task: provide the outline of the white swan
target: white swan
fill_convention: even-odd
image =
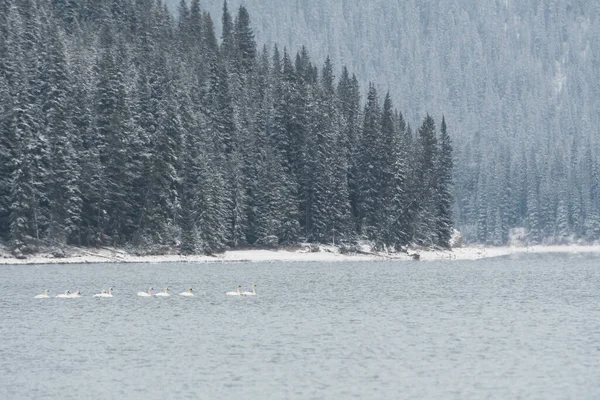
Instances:
[[[94,297],[113,297],[112,292],[113,292],[113,288],[111,287],[108,292],[106,290],[102,290],[101,293],[97,294],[94,294],[93,298]]]
[[[138,291],[137,296],[144,297],[151,297],[152,295],[153,287],[150,287],[147,292],[139,292]]]
[[[164,289],[163,292],[156,293],[155,296],[162,297],[167,297],[171,295],[167,292],[169,292],[169,288],[168,287]]]
[[[45,289],[42,294],[41,294],[34,296],[34,298],[39,299],[45,298],[49,298],[49,289]]]
[[[181,296],[191,297],[196,296],[193,293],[193,289],[190,287],[188,290],[179,294]]]
[[[71,293],[69,290],[66,290],[64,294],[59,294],[55,297],[58,298],[70,298],[72,294]]]
[[[81,293],[78,289],[76,292],[69,295],[69,298],[79,298],[81,297]]]
[[[255,296],[257,295],[255,289],[256,285],[254,284],[251,285],[252,289],[252,292],[242,292],[241,295],[246,296]]]
[[[240,288],[241,290],[241,285],[238,285],[237,287],[237,291],[235,292],[226,292],[226,295],[233,296],[241,296]]]

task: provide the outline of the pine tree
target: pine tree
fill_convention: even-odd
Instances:
[[[0,238],[7,240],[10,229],[10,225],[9,218],[10,214],[11,192],[11,180],[13,168],[13,159],[14,155],[13,150],[17,144],[14,135],[12,98],[8,84],[2,74],[0,74]]]
[[[378,239],[379,210],[377,205],[381,204],[381,184],[380,175],[383,170],[380,149],[382,148],[381,141],[381,113],[376,87],[372,84],[370,85],[364,112],[364,120],[360,145],[360,151],[358,165],[358,185],[360,192],[357,206],[361,223],[361,233],[365,235],[372,240]]]
[[[335,228],[331,225],[330,219],[334,211],[331,207],[332,203],[332,186],[333,180],[332,171],[333,133],[334,123],[331,104],[329,91],[332,77],[331,65],[328,61],[323,70],[322,85],[317,101],[317,106],[311,119],[313,121],[307,148],[311,150],[309,158],[309,167],[311,179],[306,181],[306,187],[310,196],[309,209],[307,209],[307,229],[310,233],[310,240],[318,242],[324,242],[328,239],[330,230]]]
[[[9,217],[10,227],[10,237],[13,248],[20,250],[27,246],[27,239],[33,238],[40,239],[40,226],[38,222],[37,198],[30,167],[32,155],[28,150],[28,139],[32,134],[32,118],[26,90],[21,90],[15,100],[13,122],[13,130],[14,145],[12,149],[13,161],[10,186],[11,190],[10,197],[10,213]],[[24,77],[17,82],[24,85]]]
[[[480,173],[478,183],[478,190],[477,192],[478,196],[476,206],[477,217],[476,233],[477,241],[481,243],[488,243],[488,224],[488,192],[487,177],[484,173]]]
[[[46,45],[42,33],[42,19],[46,17],[45,10],[38,4],[30,0],[25,0],[19,3],[19,11],[23,22],[20,41],[20,50],[22,50],[23,82],[26,92],[27,112],[23,115],[28,119],[27,124],[28,129],[24,130],[21,139],[24,143],[24,157],[29,157],[28,170],[31,178],[30,183],[33,194],[33,224],[36,240],[45,238],[51,218],[49,192],[51,160],[48,139],[43,133],[43,125],[44,117],[41,105],[41,91],[46,72],[43,60],[46,53]]]
[[[449,247],[452,234],[452,209],[453,201],[451,188],[452,182],[452,172],[453,168],[452,149],[451,141],[447,129],[445,118],[442,118],[437,165],[437,204],[436,227],[437,240],[436,244],[442,247]],[[503,221],[498,214],[498,221],[501,226]]]
[[[436,134],[435,122],[431,116],[427,115],[418,133],[418,153],[416,167],[416,182],[421,186],[417,191],[417,200],[419,203],[416,219],[417,242],[426,245],[430,245],[436,243],[436,232],[435,228],[437,211],[436,203],[438,186],[436,169],[438,148]]]
[[[225,60],[230,60],[234,57],[235,51],[235,41],[234,24],[230,13],[229,13],[227,1],[225,0],[223,5],[222,20],[222,34],[221,53]]]
[[[175,226],[176,207],[178,202],[177,189],[179,182],[179,171],[178,156],[181,150],[182,130],[181,121],[178,113],[174,89],[170,87],[161,108],[163,109],[162,116],[158,128],[156,140],[151,162],[151,184],[148,190],[148,214],[144,228],[147,236],[153,237],[155,243],[166,244],[173,239],[170,228]]]
[[[234,35],[237,55],[240,57],[241,71],[244,74],[248,74],[252,72],[256,57],[256,44],[253,32],[250,25],[250,17],[245,7],[240,6],[235,22],[234,31]]]
[[[191,5],[189,11],[189,25],[187,34],[189,35],[189,39],[191,42],[191,46],[197,49],[201,48],[203,40],[202,35],[203,30],[202,23],[202,12],[200,8],[200,0],[191,0]],[[184,13],[184,19],[186,16]]]
[[[204,46],[204,52],[205,50],[204,58],[207,60],[214,60],[217,56],[219,52],[219,48],[216,37],[214,29],[214,24],[210,14],[205,12],[203,14],[202,23],[203,35],[202,39]]]
[[[179,196],[181,200],[180,221],[181,231],[181,245],[180,249],[182,254],[195,254],[198,250],[198,224],[197,226],[198,213],[197,206],[198,178],[201,172],[198,166],[199,148],[199,141],[192,127],[186,124],[185,115],[185,110],[182,114],[182,133],[184,136],[183,159],[181,171],[181,183]],[[187,99],[184,97],[180,107],[186,107]]]
[[[353,230],[357,230],[359,194],[358,179],[358,144],[361,129],[360,125],[360,92],[357,78],[354,74],[351,79],[349,75],[348,69],[344,66],[338,86],[338,96],[340,103],[340,109],[342,117],[342,129],[340,137],[340,141],[345,152],[346,162],[345,162],[350,205],[352,216],[355,221],[355,226]]]
[[[528,170],[528,177],[527,184],[528,182],[527,201],[527,223],[529,231],[529,242],[532,244],[539,244],[541,240],[542,235],[540,223],[540,211],[539,194],[538,171],[535,156],[532,155]]]
[[[406,135],[406,125],[400,112],[395,118],[395,126],[394,139],[392,145],[392,165],[390,171],[391,176],[387,202],[386,207],[387,210],[384,216],[385,226],[384,236],[386,245],[399,249],[409,243],[410,239],[409,235],[411,222],[409,217],[408,177],[407,150],[405,137]]]
[[[200,154],[198,162],[199,171],[198,178],[197,205],[199,237],[201,249],[203,253],[211,255],[224,250],[227,238],[226,228],[224,223],[226,215],[225,200],[225,184],[222,176],[219,170],[214,167],[215,162],[209,158],[207,154]]]
[[[556,220],[555,237],[556,242],[560,244],[565,244],[568,238],[570,229],[569,224],[568,196],[567,189],[567,182],[566,177],[562,177],[559,182],[559,187],[558,200]]]
[[[42,87],[42,110],[45,116],[46,135],[49,139],[52,157],[51,162],[49,201],[51,205],[50,237],[60,242],[68,241],[73,242],[79,242],[82,200],[80,195],[79,180],[79,165],[73,157],[76,153],[72,143],[72,126],[68,101],[68,96],[72,93],[63,41],[55,27],[50,27],[48,34],[49,44],[47,52],[45,80]]]

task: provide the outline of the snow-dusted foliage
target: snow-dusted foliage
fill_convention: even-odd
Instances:
[[[306,47],[293,56],[286,48],[257,48],[249,12],[241,6],[233,15],[226,4],[222,11],[222,38],[217,41],[211,15],[201,9],[198,1],[180,2],[178,18],[155,0],[134,0],[74,2],[8,0],[0,18],[0,236],[22,252],[33,239],[59,244],[134,246],[156,249],[178,246],[182,254],[213,253],[240,246],[290,244],[305,240],[316,242],[348,242],[368,237],[380,249],[404,246],[411,242],[448,247],[452,229],[451,205],[452,147],[444,120],[439,133],[433,118],[427,115],[416,137],[388,94],[382,102],[375,85],[370,86],[363,109],[358,80],[345,67],[337,80],[331,58],[324,58],[322,68],[313,62]],[[544,216],[541,207],[535,218]]]
[[[531,243],[599,240],[600,203],[598,170],[600,149],[600,2],[579,0],[301,0],[229,0],[231,9],[243,4],[253,11],[257,39],[270,45],[278,43],[293,52],[306,45],[315,59],[322,60],[329,55],[339,74],[344,64],[357,74],[360,86],[366,93],[371,81],[381,94],[389,90],[395,105],[402,110],[407,122],[419,121],[427,112],[439,118],[444,114],[452,135],[455,165],[453,192],[455,223],[467,240],[496,245],[508,242],[511,228],[526,227]],[[212,12],[220,9],[223,0],[205,0],[201,3]]]

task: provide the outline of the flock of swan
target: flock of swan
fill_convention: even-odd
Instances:
[[[153,287],[151,287],[146,291],[137,292],[137,296],[142,297],[150,297],[154,296],[159,297],[167,297],[171,296],[168,287],[164,288],[163,291],[153,294]],[[251,284],[252,291],[241,292],[241,285],[237,285],[236,291],[226,292],[225,294],[229,296],[256,296],[256,284]],[[56,295],[55,298],[77,298],[81,297],[81,291],[71,292],[68,290],[63,293]],[[113,289],[112,287],[108,290],[103,290],[99,293],[93,295],[93,297],[113,297]],[[33,297],[37,299],[43,299],[50,298],[49,289],[45,289],[42,294]],[[178,295],[188,297],[194,297],[193,289],[191,287]]]

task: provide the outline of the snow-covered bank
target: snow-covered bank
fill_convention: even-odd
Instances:
[[[376,261],[386,260],[405,261],[413,260],[412,254],[418,253],[421,261],[452,260],[472,260],[497,257],[515,254],[568,253],[595,253],[600,254],[600,245],[590,246],[573,245],[569,246],[490,247],[466,247],[456,248],[450,251],[430,250],[409,251],[410,255],[402,253],[398,254],[374,253],[350,254],[341,254],[338,248],[330,246],[321,246],[319,251],[310,252],[307,247],[294,250],[232,250],[216,256],[206,256],[202,255],[192,256],[171,255],[149,256],[140,256],[128,253],[120,249],[106,248],[96,249],[73,247],[69,247],[65,253],[65,257],[56,257],[50,252],[29,256],[24,259],[14,258],[6,248],[0,247],[0,264],[53,264],[96,263],[157,263],[180,262],[205,263],[226,262],[262,262],[266,261],[279,262],[312,261],[331,262]]]
[[[470,247],[456,248],[451,251],[424,251],[420,252],[421,260],[433,261],[445,259],[464,260],[473,260],[498,257],[517,254],[534,254],[557,253],[578,254],[600,254],[600,245],[557,245],[553,246],[543,245],[537,245],[535,246],[514,246],[492,247]]]

